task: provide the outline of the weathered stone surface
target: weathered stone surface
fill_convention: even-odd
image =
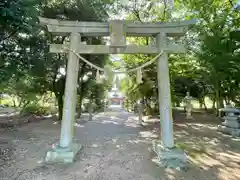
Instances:
[[[110,46],[113,47],[125,47],[126,45],[126,32],[125,28],[126,29],[125,23],[124,21],[116,20],[112,20],[114,21],[110,21],[109,25],[110,27]]]
[[[229,134],[233,136],[240,136],[240,126],[239,109],[235,108],[231,106],[227,107],[219,110],[221,111],[219,112],[224,112],[226,114],[222,119],[225,121],[221,123],[222,124],[218,126],[218,130],[224,133]]]
[[[221,111],[229,113],[240,113],[240,110],[236,108],[232,107],[225,107],[227,108],[222,108],[218,111]]]
[[[224,116],[223,118],[224,120],[228,120],[231,121],[229,120],[235,121],[239,119],[239,117],[237,116],[231,116],[227,115],[229,116]]]
[[[237,121],[231,121],[227,120],[224,122],[222,122],[222,125],[225,126],[238,129],[239,127],[240,129],[240,123]]]
[[[158,89],[162,89],[161,90],[158,94],[158,101],[161,102],[161,106],[159,106],[160,117],[161,123],[161,139],[163,143],[166,147],[174,147],[173,126],[172,108],[171,99],[170,76],[169,75],[168,54],[168,53],[164,51],[162,55],[158,58],[157,69]],[[156,38],[157,46],[160,50],[165,47],[166,47],[167,43],[167,38],[165,33],[161,33],[156,36]]]
[[[69,21],[65,21],[53,19],[49,19],[41,17],[39,17],[40,23],[43,25],[47,25],[48,29],[48,31],[53,33],[57,35],[61,34],[62,35],[66,34],[70,32],[77,32],[83,34],[81,35],[85,37],[104,36],[109,36],[110,32],[109,23],[107,22],[87,22]],[[126,31],[124,31],[127,35],[128,36],[153,36],[161,32],[167,33],[167,36],[170,37],[179,36],[177,37],[182,36],[186,33],[188,25],[192,25],[196,23],[196,21],[194,20],[189,20],[187,21],[178,22],[160,23],[141,23],[129,21],[125,21],[126,23]]]
[[[162,145],[160,141],[154,141],[152,142],[153,148],[152,146],[153,151],[157,154],[159,161],[156,163],[160,166],[167,168],[171,168],[178,169],[185,168],[187,165],[187,157],[185,153],[182,149],[176,148],[176,147],[171,149],[167,148],[166,148]]]
[[[83,146],[79,144],[74,143],[73,142],[69,148],[62,148],[58,145],[49,150],[46,155],[45,160],[47,162],[57,162],[68,163],[72,163],[74,160],[75,155],[83,148]]]
[[[72,141],[72,137],[74,133],[74,129],[73,126],[75,122],[76,104],[76,99],[77,85],[76,87],[78,77],[79,65],[79,58],[71,51],[70,50],[68,57],[67,72],[65,85],[64,100],[62,119],[61,126],[61,130],[59,143],[61,147],[68,147],[72,146],[70,145]],[[80,34],[73,32],[75,33],[71,33],[70,40],[70,49],[75,50],[78,46],[81,40],[81,38]]]
[[[224,133],[229,134],[233,136],[240,136],[240,129],[232,128],[220,125],[218,126],[218,130]]]

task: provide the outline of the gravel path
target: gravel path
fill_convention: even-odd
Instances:
[[[199,147],[204,146],[206,152],[197,154],[194,158],[189,156],[189,167],[187,171],[180,171],[169,169],[164,169],[156,166],[152,161],[152,154],[150,153],[151,141],[160,137],[159,125],[152,127],[139,127],[137,119],[134,115],[120,110],[115,112],[101,113],[94,117],[93,121],[88,122],[86,116],[79,120],[75,127],[75,138],[77,142],[83,144],[84,148],[76,157],[76,161],[72,164],[43,164],[42,160],[47,150],[58,140],[60,132],[60,124],[54,124],[52,120],[44,120],[30,123],[20,127],[9,129],[0,129],[0,180],[235,180],[240,179],[240,143],[239,139],[234,139],[217,132],[216,125],[204,124],[200,124],[196,122],[175,124],[174,133],[176,142],[181,142],[192,147]],[[178,116],[179,120],[184,119]],[[197,119],[204,119],[202,117]]]
[[[0,149],[1,147],[0,176],[0,180],[41,180],[45,179],[54,180],[73,180],[77,179],[86,180],[128,180],[137,179],[150,180],[159,179],[158,167],[150,160],[149,146],[151,148],[151,141],[146,141],[146,138],[139,136],[141,129],[137,124],[137,118],[131,114],[123,112],[109,112],[104,115],[103,113],[95,116],[93,121],[89,122],[83,120],[77,121],[81,124],[76,124],[75,131],[75,139],[85,146],[82,152],[77,155],[76,162],[70,165],[58,164],[42,164],[41,161],[46,151],[51,145],[57,141],[59,133],[60,125],[54,124],[49,120],[45,120],[41,122],[29,124],[15,129],[10,129],[0,130]]]

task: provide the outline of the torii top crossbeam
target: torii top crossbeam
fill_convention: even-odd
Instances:
[[[117,23],[122,25],[125,31],[127,37],[128,36],[140,36],[138,37],[147,36],[153,36],[161,32],[165,32],[168,36],[180,36],[184,35],[187,30],[189,25],[191,25],[195,24],[195,20],[191,20],[179,22],[159,23],[142,23],[130,21],[119,20],[115,20],[108,22],[88,22],[70,21],[51,19],[39,17],[40,23],[43,25],[47,25],[49,32],[51,32],[55,34],[61,34],[73,32],[77,32],[82,34],[82,35],[86,37],[88,36],[92,37],[109,36],[110,34],[110,27],[112,23],[117,22]]]
[[[102,45],[88,45],[81,43],[78,46],[76,51],[81,54],[133,54],[137,53],[152,54],[159,53],[159,47],[152,45],[145,46],[127,45],[126,42],[126,36],[151,37],[156,37],[157,34],[163,33],[166,37],[183,36],[186,32],[189,25],[195,24],[195,20],[184,21],[180,22],[158,23],[142,23],[130,21],[117,20],[113,20],[108,22],[90,22],[68,21],[52,19],[44,18],[40,17],[39,19],[41,24],[48,26],[48,31],[54,34],[59,35],[66,35],[74,33],[78,33],[82,36],[89,37],[93,37],[110,36],[110,46]],[[168,42],[166,38],[165,47],[161,47],[161,51],[162,50],[173,53],[185,53],[186,50],[183,44],[179,43]],[[50,44],[50,52],[57,53],[65,53],[69,52],[63,47],[67,45],[55,44]]]

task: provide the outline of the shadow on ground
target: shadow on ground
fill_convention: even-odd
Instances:
[[[221,120],[214,116],[209,114],[197,113],[193,114],[194,120],[185,120],[185,114],[181,112],[175,112],[174,127],[174,135],[175,141],[177,146],[185,150],[188,156],[189,162],[189,166],[187,172],[179,172],[175,170],[170,170],[172,174],[172,179],[204,179],[233,180],[240,179],[240,138],[234,138],[230,136],[221,133],[217,131],[217,125],[220,124]],[[159,122],[146,127],[145,134],[149,134],[148,140],[152,140],[156,139],[161,138],[160,126]]]
[[[4,129],[0,129],[0,176],[2,180],[23,180],[38,179],[61,180],[65,179],[72,180],[78,179],[85,180],[120,180],[124,179],[131,180],[178,180],[182,179],[189,180],[235,180],[240,178],[240,156],[239,139],[235,139],[217,132],[216,126],[219,122],[219,120],[209,115],[200,114],[194,115],[194,121],[185,121],[183,113],[175,114],[174,128],[176,144],[188,152],[189,164],[187,171],[180,171],[169,169],[164,169],[157,166],[151,161],[153,156],[150,150],[152,140],[159,139],[161,134],[159,124],[155,124],[147,127],[143,127],[138,124],[138,120],[135,115],[121,111],[116,112],[100,113],[93,118],[93,121],[87,121],[87,117],[78,120],[75,126],[75,140],[84,145],[83,151],[77,155],[75,162],[71,165],[57,164],[43,164],[42,160],[47,149],[51,147],[59,139],[60,128],[60,124],[53,124],[52,120],[39,121],[35,123],[30,123],[20,127]]]

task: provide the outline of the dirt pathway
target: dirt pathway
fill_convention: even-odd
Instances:
[[[53,143],[57,142],[60,130],[60,124],[55,124],[50,120],[45,120],[34,123],[30,123],[21,127],[10,129],[0,129],[0,180],[182,180],[235,180],[240,176],[236,170],[240,169],[238,164],[240,156],[236,149],[230,153],[230,145],[223,150],[218,146],[223,144],[220,136],[215,129],[210,126],[196,126],[196,124],[179,124],[175,131],[175,138],[180,142],[194,146],[199,146],[200,141],[202,145],[213,147],[212,152],[208,152],[208,157],[199,156],[199,158],[195,158],[189,157],[190,161],[190,168],[185,172],[157,167],[151,160],[151,154],[149,149],[151,148],[151,141],[159,137],[159,125],[155,128],[147,128],[139,127],[137,119],[134,115],[121,111],[116,112],[109,112],[105,114],[101,113],[94,117],[93,121],[89,122],[84,119],[79,120],[75,128],[75,140],[84,145],[82,152],[78,154],[74,163],[69,165],[59,164],[44,164],[40,162],[47,150]],[[224,143],[230,142],[229,138],[225,138]],[[223,164],[223,158],[225,163],[230,162],[230,164]],[[199,161],[193,164],[193,160]],[[211,144],[213,142],[218,145]],[[228,152],[227,156],[223,156]]]
[[[55,125],[49,120],[45,120],[41,122],[29,124],[15,129],[5,130],[1,129],[0,142],[1,153],[2,157],[0,163],[0,180],[26,180],[30,179],[39,180],[45,179],[54,180],[72,180],[77,179],[86,180],[91,179],[95,180],[134,179],[138,180],[142,179],[146,180],[159,179],[158,168],[149,160],[150,154],[148,149],[151,143],[144,138],[138,137],[141,129],[137,124],[136,117],[126,112],[110,112],[106,114],[98,114],[91,123],[82,120],[76,125],[75,132],[75,139],[85,146],[82,152],[77,155],[75,163],[70,165],[56,164],[41,164],[41,160],[47,150],[53,143],[57,141],[59,133],[60,125]]]

